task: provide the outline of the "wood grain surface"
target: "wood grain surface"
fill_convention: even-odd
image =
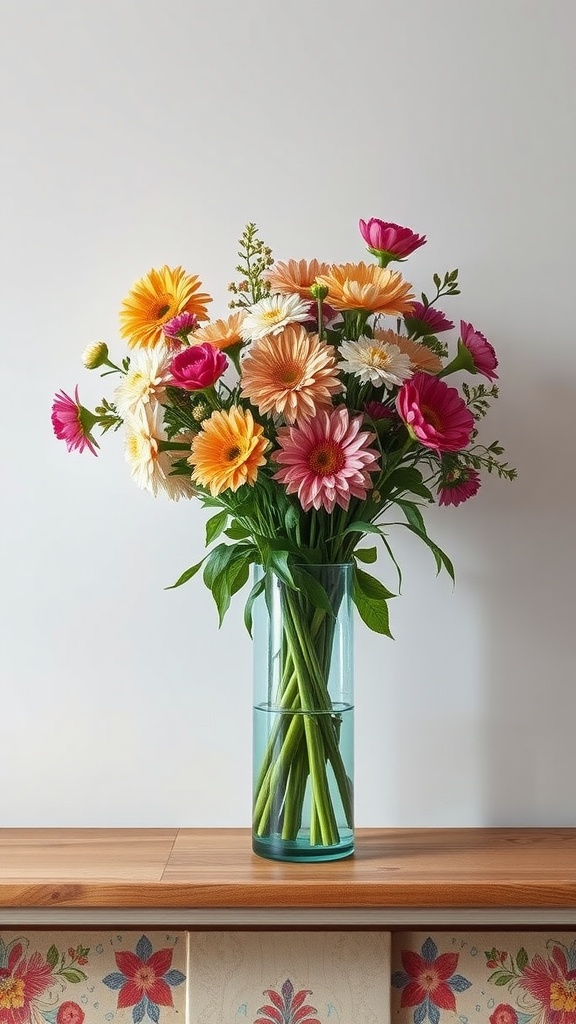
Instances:
[[[358,829],[356,852],[350,859],[324,864],[287,864],[261,859],[252,853],[249,829],[5,829],[0,831],[0,907],[228,908],[307,907],[463,907],[576,907],[576,829]]]

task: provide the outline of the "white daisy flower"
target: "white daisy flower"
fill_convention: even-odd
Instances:
[[[410,357],[395,344],[365,337],[361,337],[358,341],[342,341],[340,348],[341,362],[340,369],[356,376],[364,383],[369,382],[376,386],[382,386],[401,385],[404,380],[412,376],[413,369]]]
[[[137,486],[150,492],[156,497],[159,491],[165,491],[171,499],[177,500],[181,497],[192,497],[196,491],[188,475],[171,475],[174,459],[186,453],[178,452],[174,453],[161,451],[159,442],[167,439],[162,422],[162,410],[159,404],[150,402],[140,410],[138,415],[129,417],[126,421],[125,457]]]
[[[170,380],[169,366],[176,352],[163,345],[151,349],[143,348],[138,350],[136,355],[132,356],[129,370],[114,391],[115,401],[120,415],[124,418],[141,415],[147,405],[164,400],[166,385]]]
[[[270,334],[278,334],[287,324],[310,320],[310,302],[305,302],[297,295],[275,294],[264,298],[249,308],[243,320],[241,327],[242,338],[246,341],[255,340]]]

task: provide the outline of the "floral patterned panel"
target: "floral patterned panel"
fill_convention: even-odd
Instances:
[[[102,1022],[135,1023],[149,1021],[165,1024],[185,1020],[187,939],[185,933],[133,932],[122,933],[98,932],[29,931],[0,933],[0,1024],[98,1024]]]
[[[189,1024],[338,1024],[389,1024],[390,992],[389,933],[356,932],[199,932],[190,935],[189,988]]]
[[[404,1024],[446,1024],[458,1021],[462,1024],[576,1024],[576,933],[525,932],[521,933],[465,932],[455,934],[450,932],[423,933],[403,932],[392,936],[392,1020]]]

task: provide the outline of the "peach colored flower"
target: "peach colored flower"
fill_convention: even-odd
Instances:
[[[379,453],[368,446],[375,438],[375,434],[362,430],[363,416],[350,416],[348,409],[342,405],[329,411],[321,410],[316,417],[293,426],[279,427],[277,439],[281,449],[274,454],[274,460],[282,467],[273,478],[285,484],[288,494],[296,493],[304,511],[323,508],[331,514],[336,504],[347,510],[351,497],[364,499],[371,487],[370,474],[378,470]]]
[[[404,280],[401,274],[375,265],[368,265],[361,262],[357,264],[350,263],[332,266],[326,274],[319,275],[318,282],[329,289],[325,300],[336,309],[353,310],[362,310],[396,316],[403,316],[411,311],[414,295],[411,290],[412,285]]]
[[[310,299],[310,289],[319,275],[329,273],[329,264],[314,259],[310,261],[302,260],[298,261],[291,259],[287,262],[278,262],[262,275],[264,280],[268,281],[271,287],[271,291],[290,294],[296,293],[303,299]]]
[[[283,416],[288,423],[315,415],[319,408],[331,404],[331,396],[343,390],[336,364],[336,352],[333,346],[321,341],[317,334],[310,334],[299,324],[286,326],[280,334],[264,337],[254,342],[242,363],[242,397],[246,397],[256,405],[261,413],[273,413]]]
[[[242,342],[241,326],[246,314],[243,309],[224,319],[218,319],[195,331],[190,340],[192,345],[208,342],[216,348],[223,350]]]
[[[254,484],[258,474],[258,469],[267,462],[263,454],[268,445],[262,426],[256,423],[250,411],[233,405],[229,410],[217,410],[207,419],[203,421],[201,429],[192,443],[192,451],[187,461],[193,467],[192,480],[208,488],[214,497],[228,488],[235,492],[243,483]]]
[[[421,370],[434,375],[442,369],[442,363],[439,357],[426,346],[391,330],[383,330],[375,329],[374,338],[382,342],[397,345],[409,358],[414,369]]]

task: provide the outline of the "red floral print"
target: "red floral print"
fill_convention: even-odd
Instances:
[[[23,946],[18,942],[10,951],[6,967],[0,968],[0,1024],[27,1024],[30,1020],[30,1011],[31,1001],[44,993],[52,979],[52,969],[39,952],[35,952],[27,959],[23,954]]]

